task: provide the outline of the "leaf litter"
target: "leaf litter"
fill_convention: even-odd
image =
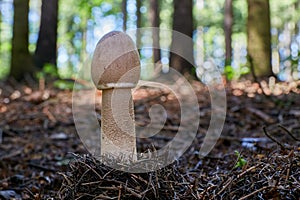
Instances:
[[[72,113],[72,91],[51,88],[41,91],[32,87],[6,82],[1,83],[0,110],[0,198],[5,199],[298,199],[300,195],[300,120],[299,116],[300,108],[300,81],[291,83],[279,83],[269,87],[265,84],[258,84],[247,81],[227,83],[226,87],[228,108],[225,124],[222,134],[214,148],[207,157],[202,158],[198,153],[209,125],[210,115],[210,103],[208,90],[205,86],[197,82],[192,84],[197,93],[201,116],[198,134],[189,149],[175,162],[157,171],[146,173],[129,173],[113,169],[101,163],[87,152],[76,134]],[[160,148],[173,138],[177,131],[180,124],[180,114],[178,103],[170,91],[156,90],[144,87],[137,90],[134,95],[136,115],[136,120],[139,125],[147,125],[150,119],[148,112],[151,106],[157,104],[163,105],[167,109],[166,122],[161,133],[149,138],[138,138],[137,145],[140,152]],[[101,110],[98,104],[96,109],[101,119]]]

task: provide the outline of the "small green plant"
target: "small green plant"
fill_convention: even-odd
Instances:
[[[235,153],[237,157],[237,159],[236,163],[234,167],[234,169],[237,168],[242,168],[247,164],[247,160],[243,158],[239,151],[236,150]]]
[[[74,85],[74,82],[72,82],[64,80],[56,80],[54,83],[54,87],[59,88],[57,89],[68,90],[72,90]]]
[[[36,73],[37,80],[38,79],[39,79],[54,78],[58,77],[58,73],[56,68],[57,67],[51,64],[45,64],[42,70]]]
[[[234,80],[238,79],[242,76],[250,73],[249,67],[245,66],[241,66],[238,68],[234,68],[234,67],[230,65],[226,65],[224,68],[224,73],[227,79],[230,80]]]
[[[43,69],[43,73],[44,73],[49,76],[52,77],[58,77],[58,73],[57,68],[55,65],[47,63],[47,64],[44,65]]]
[[[228,65],[227,64],[224,68],[224,73],[226,76],[228,80],[232,80],[233,79],[235,74],[232,66]]]

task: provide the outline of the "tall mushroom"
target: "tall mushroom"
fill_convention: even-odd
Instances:
[[[101,155],[111,155],[117,158],[121,156],[126,159],[133,160],[133,161],[137,159],[135,126],[134,125],[134,113],[131,89],[135,87],[140,77],[140,58],[136,46],[130,37],[125,33],[117,31],[114,31],[107,34],[101,38],[97,45],[94,53],[91,68],[92,78],[94,83],[98,89],[102,90],[101,130]]]

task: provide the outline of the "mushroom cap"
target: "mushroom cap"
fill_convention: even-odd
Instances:
[[[119,84],[124,86],[129,85],[129,87],[134,87],[137,83],[139,79],[140,75],[140,59],[139,54],[135,45],[131,38],[125,33],[117,31],[112,31],[103,36],[99,41],[94,52],[91,67],[92,79],[97,88],[101,89],[112,88],[116,85]]]

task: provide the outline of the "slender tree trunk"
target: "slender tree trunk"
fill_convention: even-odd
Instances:
[[[232,55],[232,33],[233,17],[232,0],[225,0],[224,11],[225,9],[224,18],[224,23],[225,41],[225,66],[230,65],[231,65]]]
[[[122,7],[123,21],[123,31],[126,31],[127,29],[127,0],[122,0]]]
[[[295,23],[295,35],[296,35],[300,34],[300,20],[297,20]],[[296,12],[299,10],[300,6],[300,1],[298,1],[294,3],[295,11]]]
[[[192,39],[186,40],[178,39],[178,35],[174,34],[172,36],[171,48],[170,59],[170,66],[172,67],[181,73],[185,75],[191,75],[196,78],[195,71],[193,65],[194,65],[193,48],[193,43]],[[174,0],[173,28],[173,30],[184,34],[188,37],[192,38],[193,34],[193,14],[192,16],[193,0]],[[183,57],[175,53],[174,52],[180,53]],[[190,62],[186,61],[189,60]]]
[[[86,49],[87,43],[87,32],[88,28],[84,28],[88,26],[88,20],[90,17],[91,16],[86,16],[88,17],[82,19],[82,43],[80,57],[81,62],[82,66],[81,65],[82,69],[84,69],[85,66],[88,58],[88,53]],[[81,78],[88,78],[89,75],[88,70],[83,70],[83,75],[82,73],[83,77]]]
[[[34,59],[35,61],[35,65],[40,69],[47,63],[52,64],[56,67],[57,51],[57,33],[58,11],[58,0],[42,0],[41,22],[40,27],[36,50],[35,53]]]
[[[136,24],[137,28],[136,39],[136,44],[138,48],[141,48],[141,36],[140,32],[141,34],[140,30],[137,29],[141,28],[141,13],[140,11],[142,2],[140,1],[142,0],[136,0],[136,18],[137,16]]]
[[[1,32],[2,18],[2,8],[1,10],[2,5],[1,4],[3,2],[0,1],[0,55],[1,53],[1,45],[2,41]]]
[[[263,78],[268,77],[273,75],[272,71],[271,62],[271,48],[270,17],[269,0],[248,0],[248,24],[247,28],[248,36],[248,56],[250,64],[251,69],[254,77],[254,79],[259,78]]]
[[[153,60],[155,64],[161,60],[160,48],[159,37],[159,27],[160,23],[159,10],[159,4],[158,0],[150,0],[150,9],[149,13],[150,17],[151,25],[153,27],[152,31],[153,47],[156,47],[154,48],[153,49]]]
[[[8,76],[15,78],[16,80],[20,80],[24,78],[26,74],[33,74],[34,70],[32,63],[30,54],[28,48],[29,40],[28,42],[29,31],[28,22],[29,4],[29,0],[14,0],[13,4],[14,6],[14,17],[13,32],[12,45],[11,62],[10,75]]]

